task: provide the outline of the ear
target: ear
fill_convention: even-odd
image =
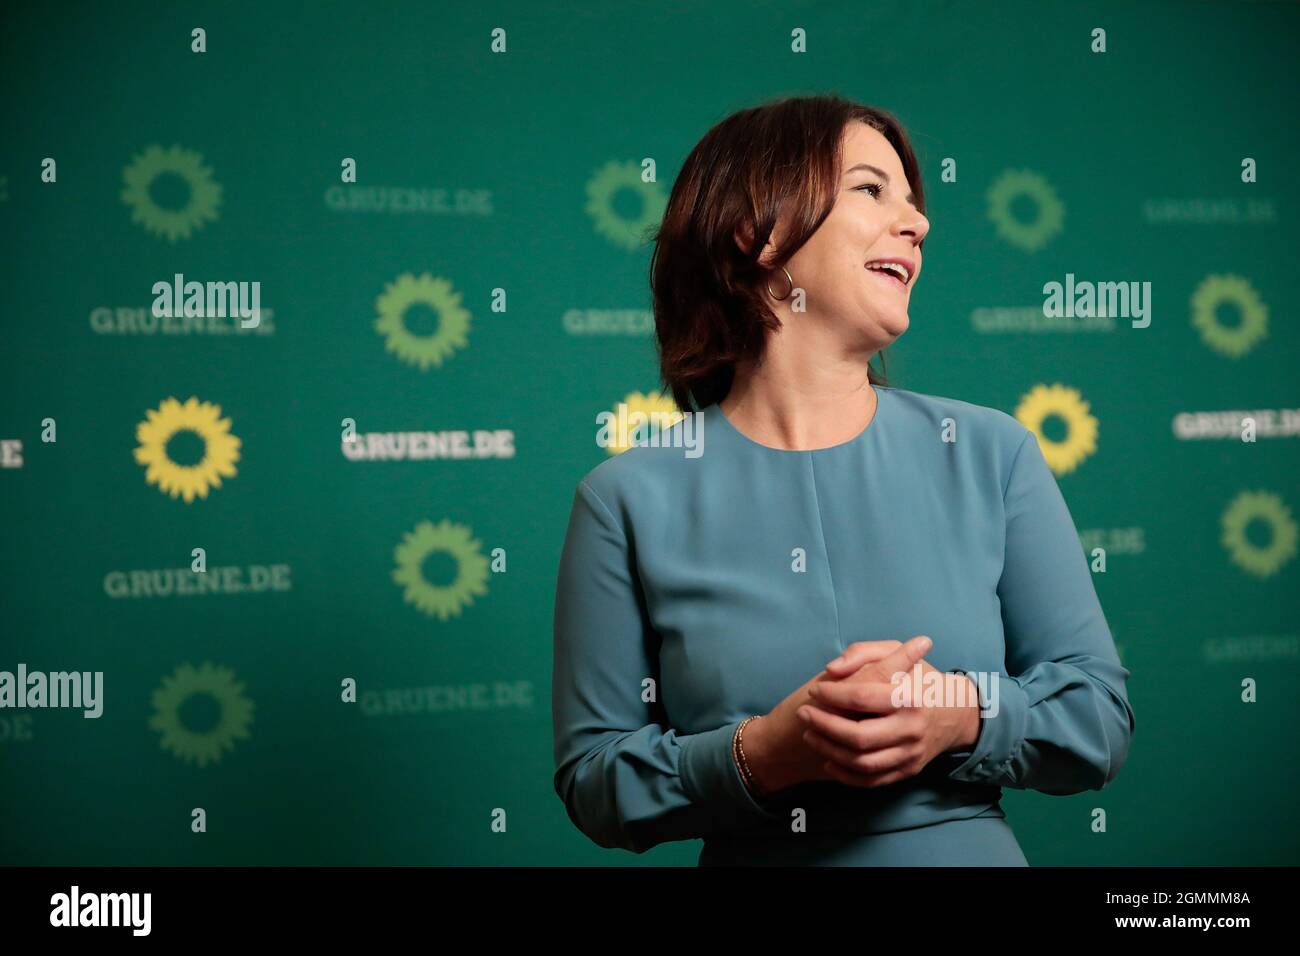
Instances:
[[[746,221],[738,225],[734,234],[733,238],[739,248],[748,255],[754,243],[754,232],[752,223]],[[759,263],[766,268],[770,268],[776,249],[776,229],[764,248],[759,258]]]
[[[733,235],[733,238],[738,248],[743,252],[748,254],[753,242],[753,225],[748,221],[743,221],[737,227]]]

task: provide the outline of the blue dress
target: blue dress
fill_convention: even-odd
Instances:
[[[556,789],[573,823],[597,845],[640,853],[667,841],[703,839],[700,865],[1026,865],[999,803],[1002,787],[1065,795],[1102,787],[1117,776],[1136,726],[1125,686],[1130,673],[1119,661],[1071,515],[1032,432],[999,409],[875,385],[879,405],[867,429],[846,443],[807,452],[761,446],[738,431],[715,404],[659,435],[660,447],[638,445],[592,469],[576,488],[557,579],[552,698]],[[926,660],[940,671],[984,672],[998,707],[981,716],[978,740],[971,750],[941,754],[916,776],[883,787],[859,788],[833,781],[806,781],[758,801],[745,787],[731,754],[732,734],[744,716],[766,713],[855,641],[906,640],[923,633],[934,641]]]

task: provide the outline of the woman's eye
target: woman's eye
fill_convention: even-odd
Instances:
[[[874,197],[878,197],[883,187],[881,184],[873,183],[867,183],[855,188],[859,190],[866,190]]]

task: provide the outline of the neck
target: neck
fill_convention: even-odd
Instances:
[[[787,450],[821,449],[851,440],[868,426],[876,413],[877,397],[868,380],[867,363],[873,353],[844,355],[837,358],[792,355],[790,351],[768,347],[761,364],[737,364],[731,389],[718,406],[737,430],[760,444]]]

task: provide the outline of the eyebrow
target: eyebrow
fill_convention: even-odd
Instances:
[[[873,172],[885,181],[886,185],[889,185],[890,177],[884,170],[869,164],[861,163],[852,167],[846,171],[846,175],[860,169],[864,169]],[[916,205],[915,197],[913,193],[909,193],[905,198],[907,202],[915,207]]]

